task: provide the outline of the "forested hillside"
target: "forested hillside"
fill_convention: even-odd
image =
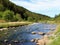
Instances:
[[[11,21],[23,21],[21,20],[28,21],[36,21],[43,20],[41,21],[45,20],[49,20],[50,18],[50,17],[45,15],[32,12],[24,8],[25,7],[17,6],[17,5],[13,3],[8,0],[0,0],[0,20]]]

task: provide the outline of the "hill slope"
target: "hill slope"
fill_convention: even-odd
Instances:
[[[0,11],[2,11],[9,10],[14,12],[14,14],[15,16],[17,12],[23,20],[36,20],[34,21],[41,20],[49,20],[50,18],[50,17],[45,15],[32,12],[20,6],[18,6],[8,0],[0,0]]]

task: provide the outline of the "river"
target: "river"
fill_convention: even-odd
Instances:
[[[38,33],[38,32],[43,32],[44,33],[47,34],[48,32],[54,31],[56,29],[56,24],[43,24],[43,23],[33,23],[34,24],[26,25],[26,26],[19,26],[19,27],[17,27],[15,29],[12,30],[12,29],[9,29],[9,31],[7,35],[10,35],[6,37],[3,37],[2,41],[0,43],[4,43],[3,45],[13,44],[12,45],[36,45],[36,43],[35,42],[31,42],[32,39],[40,39],[43,38],[44,35],[39,35],[39,34],[32,34],[31,32],[35,32]],[[8,40],[7,42],[3,42],[3,40]],[[14,42],[14,41],[16,41]],[[17,42],[18,41],[18,42]],[[16,42],[16,43],[15,43]]]

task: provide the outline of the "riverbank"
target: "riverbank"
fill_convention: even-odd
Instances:
[[[45,35],[44,36],[42,39],[36,39],[38,40],[35,39],[36,44],[39,45],[47,45],[53,41],[51,40],[55,37],[51,37],[56,35],[54,34],[59,32],[58,28],[59,30],[60,25],[58,25],[60,24],[56,25],[56,29],[53,31],[51,31],[48,35],[48,33]]]
[[[0,23],[0,30],[5,29],[11,27],[15,27],[27,25],[33,23],[31,22],[6,22],[4,23]]]
[[[49,38],[49,43],[46,45],[60,45],[60,24],[57,24],[56,30],[54,31],[50,39]]]

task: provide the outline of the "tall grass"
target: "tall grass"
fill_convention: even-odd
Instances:
[[[47,45],[60,45],[60,25],[59,23],[58,26],[56,30],[57,31],[53,33],[58,37],[55,37],[53,40],[52,38],[52,42],[49,44]],[[59,35],[57,35],[58,33]]]
[[[58,36],[58,38],[54,40],[52,40],[54,41],[49,44],[47,45],[60,45],[60,36]]]
[[[0,23],[0,28],[4,28],[16,26],[27,25],[31,23],[32,22],[8,22],[4,23]]]

